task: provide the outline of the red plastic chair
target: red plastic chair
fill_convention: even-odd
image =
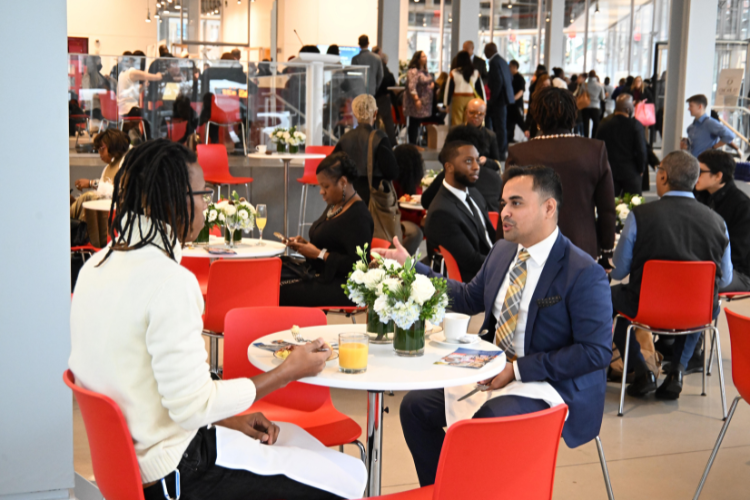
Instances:
[[[362,431],[360,426],[333,406],[329,388],[295,382],[277,390],[254,403],[248,412],[262,412],[268,419],[294,423],[303,428],[318,439],[326,446],[342,446],[346,444],[357,444],[364,458],[364,449],[358,441]],[[226,315],[224,345],[224,379],[256,376],[262,372],[248,361],[248,346],[259,338],[272,333],[290,329],[294,324],[303,327],[322,326],[327,324],[326,317],[323,312],[314,308],[294,307],[253,307],[232,310]]]
[[[556,462],[567,406],[563,404],[546,410],[519,416],[464,420],[453,425],[448,429],[439,460],[435,484],[406,492],[374,497],[385,500],[446,500],[467,499],[498,500],[512,499],[539,500],[552,498]],[[498,450],[513,450],[513,453],[498,453]],[[483,473],[479,471],[495,471],[495,473]],[[502,485],[497,482],[501,475]]]
[[[227,151],[224,145],[218,144],[205,145],[197,145],[197,150],[198,162],[203,170],[206,182],[216,185],[218,190],[218,198],[221,199],[221,185],[227,185],[228,196],[229,194],[229,186],[244,184],[246,188],[246,196],[249,201],[250,197],[248,184],[253,182],[253,178],[249,177],[233,177],[229,170],[228,158]]]
[[[103,496],[109,500],[144,500],[141,476],[131,436],[124,417],[117,404],[108,397],[85,389],[76,385],[74,375],[70,370],[66,370],[63,376],[64,382],[73,392],[80,408],[86,429],[97,486]]]
[[[387,240],[375,237],[373,237],[371,245],[371,249],[388,249],[391,247],[391,243]]]
[[[449,279],[452,279],[457,281],[462,282],[462,279],[459,267],[454,257],[440,244],[439,251],[443,257],[443,261],[447,270],[447,275]]]
[[[638,313],[634,319],[621,313],[617,314],[615,321],[622,318],[632,321],[627,330],[622,382],[618,415],[623,417],[626,375],[631,331],[635,328],[640,328],[650,332],[665,335],[683,335],[701,332],[711,331],[717,344],[717,359],[721,360],[720,344],[717,336],[718,331],[713,324],[713,302],[716,265],[712,262],[693,262],[652,260],[645,263],[640,291]],[[727,417],[723,370],[719,363],[723,418]],[[704,370],[702,395],[705,396],[706,370]]]
[[[306,159],[304,162],[304,169],[303,176],[297,179],[298,183],[302,184],[300,207],[298,226],[298,235],[303,236],[303,227],[312,224],[305,222],[306,208],[308,189],[309,186],[317,186],[318,184],[316,173],[316,169],[323,159]],[[324,154],[327,156],[333,153],[334,146],[305,146],[305,153],[314,154]]]
[[[168,138],[172,141],[178,141],[184,137],[187,129],[187,120],[167,120],[167,132]]]
[[[734,301],[742,300],[750,298],[750,292],[725,292],[723,293],[719,292],[719,306],[723,302],[730,303]],[[708,360],[707,376],[711,376],[713,363],[713,355],[715,347],[715,344],[712,338]],[[718,329],[718,315],[714,322],[714,326]]]
[[[204,334],[210,338],[210,365],[212,373],[219,374],[219,356],[218,341],[223,337],[225,316],[233,309],[245,307],[279,306],[281,270],[281,261],[278,257],[267,259],[231,260],[218,260],[210,266],[205,306],[204,323]]]
[[[241,129],[241,136],[245,157],[247,153],[244,124],[241,119],[240,112],[240,105],[239,96],[223,95],[218,95],[214,94],[212,98],[211,115],[209,120],[206,124],[205,140],[208,145],[210,125],[212,124],[220,126],[229,127],[239,124]]]
[[[728,324],[731,343],[732,363],[732,375],[735,386],[739,394],[733,401],[729,414],[719,434],[718,438],[696,492],[694,500],[698,499],[735,411],[741,398],[750,403],[750,317],[743,316],[728,309],[725,309]],[[721,358],[717,362],[721,368]]]
[[[197,278],[205,301],[207,293],[209,273],[210,263],[210,258],[192,257],[183,256],[180,263],[184,267],[191,271]]]
[[[102,119],[100,122],[99,132],[101,132],[103,128],[108,128],[110,122],[117,124],[119,115],[118,112],[117,99],[115,93],[112,91],[107,91],[102,93],[98,94],[100,102],[100,108],[102,115]]]
[[[498,227],[499,217],[499,212],[488,212],[489,219],[493,226],[496,231]]]

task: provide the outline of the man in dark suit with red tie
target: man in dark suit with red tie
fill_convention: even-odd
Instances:
[[[433,485],[445,433],[444,428],[464,418],[486,418],[527,414],[565,403],[570,409],[562,434],[567,446],[576,447],[597,438],[601,426],[606,388],[606,369],[611,360],[612,326],[609,284],[604,270],[586,253],[572,244],[557,228],[558,210],[563,201],[561,180],[554,170],[541,166],[509,168],[504,177],[502,223],[505,238],[496,243],[476,277],[467,285],[449,279],[448,292],[452,310],[471,315],[486,312],[482,328],[490,331],[483,339],[504,349],[508,362],[498,376],[482,382],[490,388],[461,401],[457,400],[475,386],[409,392],[401,403],[400,414],[404,436],[414,459],[421,486]],[[397,249],[381,252],[387,257],[403,261],[408,255],[395,238]],[[417,272],[431,274],[427,267],[417,263]]]

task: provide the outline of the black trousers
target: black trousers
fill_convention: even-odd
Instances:
[[[507,143],[510,144],[514,142],[514,138],[515,128],[517,124],[523,131],[524,123],[524,119],[522,110],[523,109],[516,105],[512,105],[507,108],[507,118],[506,123],[507,131]]]
[[[400,418],[404,436],[413,458],[421,487],[434,484],[441,450],[446,435],[443,429],[446,425],[444,389],[412,391],[405,396],[400,408]],[[526,414],[550,408],[545,401],[517,396],[501,396],[486,402],[472,418],[488,418]]]
[[[738,270],[734,269],[732,282],[726,287],[720,290],[720,292],[745,292],[750,291],[750,277],[737,271]]]
[[[642,181],[642,176],[638,175],[630,179],[620,180],[613,180],[614,186],[614,190],[615,196],[620,196],[625,193],[636,194],[641,195],[643,182]],[[648,175],[647,171],[644,175]]]
[[[418,133],[422,120],[423,119],[410,116],[407,118],[408,122],[407,132],[408,138],[408,142],[411,144],[417,144]]]
[[[600,122],[601,114],[601,110],[598,108],[584,108],[581,112],[583,123],[583,133],[584,137],[590,138],[594,138],[596,134]],[[590,120],[593,121],[593,126],[590,130]]]
[[[507,123],[507,107],[504,105],[494,105],[487,108],[487,117],[490,123],[489,126],[496,134],[498,147],[501,161],[506,158],[507,150],[507,133],[506,129]]]
[[[397,141],[391,106],[391,100],[390,95],[386,94],[379,97],[376,100],[378,107],[378,114],[384,125],[386,133],[392,148],[397,145]]]
[[[337,495],[297,482],[284,475],[263,476],[244,470],[228,469],[215,465],[216,455],[216,432],[214,427],[210,429],[202,428],[191,442],[177,467],[180,472],[181,500],[205,500],[212,499],[233,500],[245,500],[251,498],[255,500],[310,500],[314,499],[327,500],[340,499]],[[164,496],[161,481],[143,490],[145,500],[164,500]],[[175,472],[165,478],[171,498],[176,498],[175,481]]]

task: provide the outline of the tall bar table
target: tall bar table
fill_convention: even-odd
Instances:
[[[439,359],[461,347],[497,352],[499,348],[490,343],[483,341],[470,345],[449,346],[426,339],[424,356],[418,357],[401,357],[396,355],[392,345],[382,345],[370,344],[367,371],[361,374],[348,374],[340,372],[338,360],[328,361],[323,371],[314,377],[303,378],[299,382],[328,387],[368,391],[367,448],[368,496],[379,496],[381,491],[382,443],[383,431],[384,391],[398,390],[402,391],[444,388],[470,384],[496,376],[505,368],[506,360],[504,352],[479,370],[433,364]],[[300,329],[300,336],[307,339],[323,338],[327,343],[338,342],[338,333],[358,332],[364,333],[367,325],[328,325]],[[266,372],[281,364],[281,360],[275,358],[271,352],[260,349],[251,344],[248,348],[248,359],[254,366]],[[254,343],[269,343],[275,340],[294,341],[290,331],[286,330],[257,339]]]
[[[312,159],[322,159],[327,156],[323,154],[311,154],[301,153],[297,154],[283,153],[263,154],[258,152],[247,154],[248,158],[263,160],[279,160],[283,162],[284,166],[284,210],[283,233],[286,238],[288,238],[288,201],[289,179],[289,169],[291,161],[297,159],[303,160]]]

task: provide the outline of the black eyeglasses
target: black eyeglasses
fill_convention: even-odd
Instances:
[[[209,204],[213,201],[213,197],[214,191],[211,189],[204,189],[206,190],[197,191],[193,191],[191,195],[195,195],[202,196],[205,203]]]
[[[709,170],[706,170],[700,169],[700,173],[699,176],[705,174],[710,174],[713,173]]]

